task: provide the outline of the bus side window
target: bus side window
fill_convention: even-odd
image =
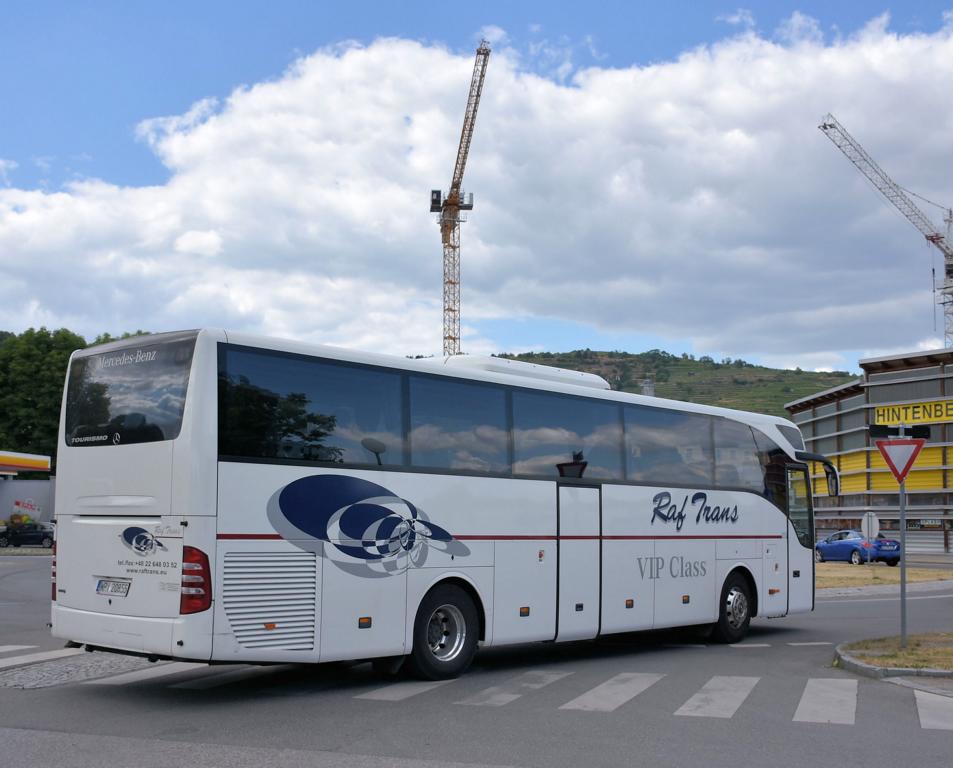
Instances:
[[[701,487],[711,486],[713,481],[713,462],[711,416],[664,409],[638,406],[624,406],[624,417],[626,468],[626,479],[657,484],[675,483],[684,485],[695,484]]]
[[[751,428],[745,424],[718,418],[714,420],[715,487],[741,487],[761,493],[764,488],[764,472],[757,453],[757,447]]]

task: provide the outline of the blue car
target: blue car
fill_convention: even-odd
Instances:
[[[815,544],[815,562],[832,561],[847,561],[855,565],[867,562],[869,549],[869,558],[871,562],[882,561],[893,567],[901,561],[901,546],[897,540],[886,538],[881,534],[875,539],[867,540],[860,531],[846,530],[835,533]]]

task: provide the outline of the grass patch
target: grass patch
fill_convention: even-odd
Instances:
[[[899,646],[899,637],[882,638],[857,642],[846,645],[845,649],[853,656],[861,661],[875,666],[886,667],[953,669],[953,633],[928,633],[908,636],[908,648],[901,650]]]
[[[856,566],[845,563],[827,563],[816,563],[816,588],[849,587],[876,585],[900,585],[900,566],[891,567],[883,563],[873,563],[869,566],[864,564]],[[953,579],[953,569],[942,569],[907,567],[907,582],[910,583]]]

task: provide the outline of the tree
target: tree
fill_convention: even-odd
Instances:
[[[7,450],[48,455],[55,459],[62,393],[70,354],[75,350],[87,347],[84,338],[66,329],[51,330],[31,328],[18,335],[10,335],[0,341],[0,446]]]

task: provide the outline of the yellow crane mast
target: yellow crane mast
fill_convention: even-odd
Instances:
[[[473,195],[465,196],[462,187],[463,178],[484,82],[490,51],[489,42],[482,40],[477,50],[457,155],[449,190],[443,200],[441,190],[431,190],[431,212],[440,214],[438,218],[443,248],[443,352],[445,356],[460,355],[460,235],[461,211],[473,210]]]

